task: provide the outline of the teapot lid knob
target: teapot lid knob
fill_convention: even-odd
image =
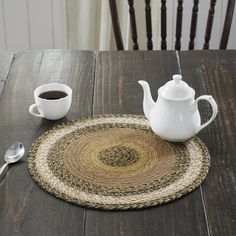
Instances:
[[[172,76],[172,77],[176,84],[179,84],[182,79],[182,75],[176,74]]]
[[[163,86],[159,89],[160,94],[165,98],[175,100],[182,100],[195,97],[194,96],[194,90],[190,87],[189,87],[187,83],[182,80],[182,75],[178,74],[175,74],[171,77],[174,78],[170,81],[169,81]]]

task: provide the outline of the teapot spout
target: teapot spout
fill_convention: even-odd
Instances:
[[[144,94],[143,99],[143,110],[145,115],[148,120],[150,120],[150,115],[151,111],[154,107],[155,105],[155,103],[151,95],[149,84],[146,81],[140,80],[137,82],[142,86]]]

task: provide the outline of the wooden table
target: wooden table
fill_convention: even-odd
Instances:
[[[196,91],[196,96],[207,94],[212,94],[219,106],[219,113],[215,121],[209,126],[199,133],[199,137],[203,140],[208,147],[211,155],[211,168],[208,176],[200,188],[180,199],[165,205],[141,210],[109,212],[82,208],[58,199],[44,191],[33,181],[28,172],[26,155],[20,163],[10,167],[4,176],[0,180],[0,235],[6,236],[17,235],[41,235],[57,236],[62,235],[161,235],[185,236],[200,235],[236,235],[236,51],[191,51],[187,52],[161,51],[94,52],[90,51],[66,51],[43,51],[14,53],[0,53],[0,164],[4,163],[3,158],[5,151],[9,145],[17,141],[23,141],[27,151],[32,142],[41,134],[60,122],[86,116],[111,113],[143,114],[142,109],[142,89],[136,82],[141,79],[149,81],[154,99],[157,97],[157,89],[167,81],[176,73],[182,73],[183,77]],[[33,101],[33,91],[37,86],[49,82],[60,82],[68,84],[73,90],[73,102],[68,116],[62,120],[54,122],[34,117],[28,113],[28,107]],[[205,120],[209,118],[212,110],[205,104],[201,104],[201,113]]]

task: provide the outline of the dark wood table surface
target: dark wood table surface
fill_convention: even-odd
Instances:
[[[170,79],[173,74],[182,73],[184,80],[196,90],[196,96],[207,94],[212,94],[219,106],[219,114],[213,123],[198,134],[208,147],[211,157],[211,164],[210,171],[206,179],[198,189],[180,199],[162,206],[139,210],[110,212],[83,208],[58,199],[41,189],[32,179],[27,168],[27,153],[20,163],[10,166],[4,175],[0,177],[0,235],[6,236],[13,235],[35,236],[72,235],[168,235],[179,236],[206,235],[218,235],[223,236],[236,235],[236,50],[194,51],[179,52],[171,51],[143,51],[103,52],[60,50],[11,53],[0,53],[0,165],[4,163],[3,157],[6,149],[13,143],[17,141],[23,142],[27,151],[32,143],[39,135],[61,122],[87,116],[112,113],[127,114],[142,114],[142,89],[136,82],[141,79],[149,82],[153,96],[156,100],[158,88]],[[28,112],[29,105],[33,103],[33,90],[38,86],[49,82],[60,82],[68,84],[73,90],[73,100],[71,108],[67,117],[55,122],[31,116]],[[211,116],[211,109],[204,101],[200,108],[204,121]]]

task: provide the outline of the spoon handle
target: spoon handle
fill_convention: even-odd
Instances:
[[[8,164],[9,163],[5,163],[0,169],[0,175],[1,175],[3,171]]]

